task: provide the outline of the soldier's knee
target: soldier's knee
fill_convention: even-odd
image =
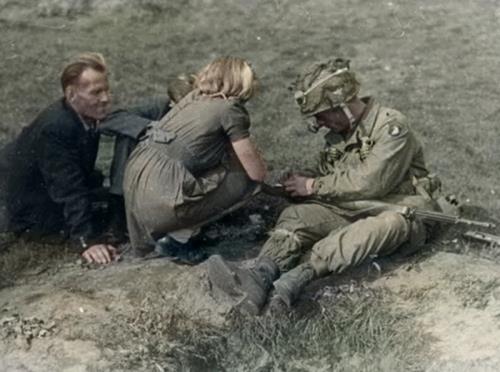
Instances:
[[[404,216],[399,213],[392,211],[386,211],[377,216],[383,223],[384,227],[388,228],[395,231],[403,231],[408,235],[410,228],[410,222]]]

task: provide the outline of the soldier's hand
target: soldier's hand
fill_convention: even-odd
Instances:
[[[116,260],[118,256],[116,248],[110,245],[106,244],[97,244],[91,246],[82,253],[82,255],[88,263],[108,264]]]
[[[296,175],[291,175],[288,179],[284,181],[285,190],[291,194],[291,196],[309,196],[313,194],[313,188],[314,178],[312,178]]]

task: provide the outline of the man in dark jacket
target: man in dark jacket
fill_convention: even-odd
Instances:
[[[97,53],[85,53],[78,56],[64,68],[61,78],[64,97],[47,108],[29,126],[25,128],[13,144],[9,152],[9,166],[7,188],[7,208],[10,230],[16,233],[29,233],[32,237],[57,234],[63,231],[68,234],[71,240],[77,242],[83,251],[82,255],[88,262],[109,263],[116,257],[116,249],[111,245],[102,243],[99,239],[92,212],[92,204],[96,199],[95,190],[102,186],[102,176],[94,169],[100,137],[99,130],[100,122],[107,118],[111,101],[107,75],[107,68],[103,56]],[[166,100],[152,117],[141,116],[124,112],[117,112],[111,118],[108,133],[133,137],[138,136],[151,120],[157,120],[169,110],[168,100]]]

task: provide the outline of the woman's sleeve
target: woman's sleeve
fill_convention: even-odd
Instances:
[[[249,137],[250,120],[248,112],[244,106],[240,103],[233,103],[225,113],[222,119],[222,127],[225,132],[228,136],[231,142],[234,142],[241,139]]]

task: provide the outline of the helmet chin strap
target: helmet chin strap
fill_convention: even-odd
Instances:
[[[343,111],[347,118],[348,118],[350,130],[351,129],[352,131],[353,125],[355,123],[356,119],[352,113],[352,112],[348,106],[344,103],[341,103],[339,106]]]

